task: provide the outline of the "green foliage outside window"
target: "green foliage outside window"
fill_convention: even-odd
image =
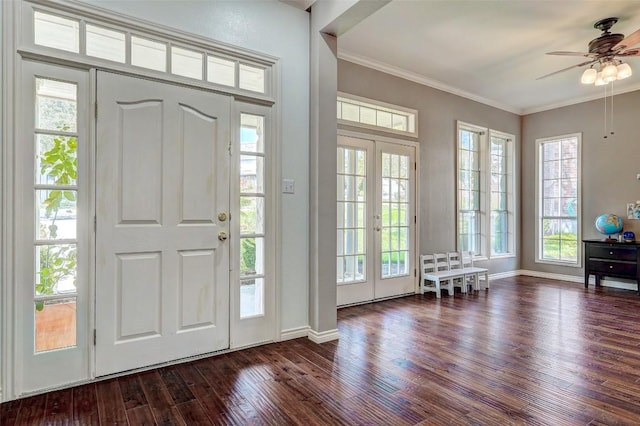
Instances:
[[[41,295],[53,295],[59,282],[66,277],[73,276],[75,281],[75,272],[77,264],[77,250],[75,245],[47,245],[40,247],[39,272],[39,279],[36,285],[36,292]],[[73,137],[58,136],[53,139],[53,146],[40,156],[41,175],[50,177],[55,185],[69,185],[74,184],[77,178],[77,139]],[[51,190],[44,202],[46,218],[52,222],[47,226],[43,225],[44,229],[44,235],[50,239],[57,239],[57,227],[58,213],[65,203],[76,203],[76,192],[65,190]],[[38,301],[35,308],[40,312],[44,307],[44,301]]]

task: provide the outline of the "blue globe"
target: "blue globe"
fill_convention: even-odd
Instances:
[[[621,232],[623,228],[623,220],[618,216],[614,214],[606,213],[598,216],[595,220],[595,226],[598,232],[607,235],[615,234]]]

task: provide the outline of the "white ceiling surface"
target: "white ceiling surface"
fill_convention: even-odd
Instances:
[[[551,56],[544,53],[559,50],[584,52],[588,51],[588,42],[602,33],[592,26],[598,20],[609,17],[620,17],[612,32],[628,35],[640,28],[640,1],[586,0],[561,1],[525,0],[394,0],[338,38],[339,57],[510,111],[519,114],[526,114],[603,97],[605,88],[580,84],[581,74],[586,67],[577,68],[539,80],[540,76],[586,61],[584,57]],[[614,83],[614,94],[640,89],[640,57],[625,59],[635,72],[630,78]]]

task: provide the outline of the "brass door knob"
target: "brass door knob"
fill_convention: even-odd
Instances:
[[[225,241],[228,237],[227,233],[225,232],[220,232],[218,235],[218,239],[221,241]]]
[[[218,220],[222,222],[226,221],[227,217],[227,214],[223,212],[222,212],[218,214]]]

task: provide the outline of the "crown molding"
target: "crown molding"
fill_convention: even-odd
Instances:
[[[350,62],[383,72],[398,77],[433,88],[462,97],[518,115],[522,115],[522,110],[509,105],[503,104],[487,98],[470,93],[446,84],[437,80],[431,79],[419,74],[382,62],[341,49],[338,49],[338,58]]]
[[[522,116],[555,109],[559,108],[578,104],[595,100],[602,99],[604,96],[602,92],[599,89],[597,94],[595,94],[557,103],[538,107],[523,109],[521,113]],[[617,90],[614,88],[614,96],[620,95],[626,93],[635,91],[640,90],[640,83],[630,86]]]
[[[474,101],[522,116],[528,115],[600,99],[604,97],[601,92],[591,95],[551,104],[529,108],[522,109],[494,101],[494,100],[479,96],[444,83],[404,69],[341,49],[338,49],[338,58],[350,62],[383,72],[398,77],[446,92]],[[640,90],[640,83],[617,90],[615,89],[614,96],[630,92]]]

